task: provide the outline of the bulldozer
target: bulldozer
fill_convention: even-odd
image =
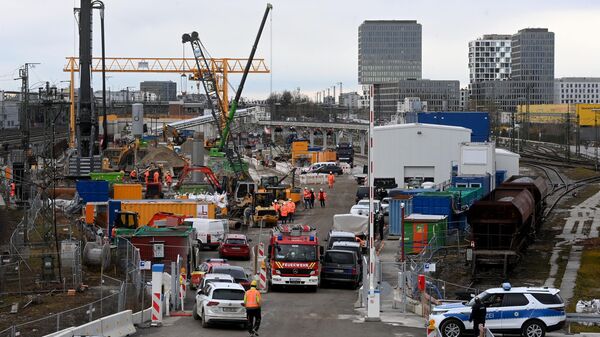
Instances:
[[[274,199],[275,201],[274,195],[270,192],[257,192],[254,194],[253,201],[254,214],[252,220],[254,226],[276,226],[279,219],[279,214],[275,209],[273,205]]]

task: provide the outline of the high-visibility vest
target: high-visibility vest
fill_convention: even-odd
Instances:
[[[283,204],[283,206],[281,208],[281,215],[283,216],[287,216],[289,211],[289,209],[287,205],[288,204]]]
[[[335,179],[334,175],[333,174],[329,174],[328,176],[328,180],[329,184],[330,184],[334,183]]]
[[[10,196],[13,197],[15,196],[16,192],[16,185],[14,182],[10,184]]]
[[[148,181],[150,173],[151,172],[147,171],[144,173],[145,181],[147,184],[148,182]]]
[[[153,176],[155,184],[156,183],[160,182],[159,181],[159,173],[157,170],[156,172],[154,172]]]
[[[166,176],[166,180],[167,184],[171,184],[172,182],[172,178],[170,174],[167,174]]]
[[[304,199],[310,199],[310,191],[308,190],[304,190],[303,195]]]
[[[326,200],[326,193],[324,191],[320,191],[318,195],[318,200]]]
[[[296,204],[293,202],[288,202],[289,211],[290,213],[294,213],[296,209]]]
[[[280,208],[281,208],[279,203],[275,202],[273,205],[274,209],[279,212]]]
[[[246,291],[244,298],[244,304],[247,309],[260,308],[261,302],[261,295],[259,291],[254,288],[249,289],[251,290]]]
[[[130,177],[131,179],[135,179],[137,176],[137,172],[136,170],[132,170],[130,173]]]

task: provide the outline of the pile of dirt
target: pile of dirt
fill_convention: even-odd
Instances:
[[[172,168],[181,168],[187,163],[179,155],[172,150],[164,146],[160,146],[156,147],[148,147],[146,155],[139,162],[144,166],[148,166],[151,164],[162,164]]]

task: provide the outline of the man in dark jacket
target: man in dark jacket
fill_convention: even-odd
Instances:
[[[480,333],[479,328],[480,323],[485,326],[485,320],[487,311],[485,305],[482,303],[480,298],[476,297],[475,302],[472,307],[472,310],[470,315],[469,322],[473,322],[473,336],[478,337]]]

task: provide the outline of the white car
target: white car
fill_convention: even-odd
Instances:
[[[199,289],[204,289],[205,286],[210,283],[214,283],[218,282],[223,283],[235,283],[234,279],[231,275],[227,274],[219,273],[207,273],[209,274],[205,274],[199,287]]]
[[[562,328],[566,320],[565,306],[559,294],[559,290],[554,288],[535,288],[523,287],[511,288],[510,284],[504,283],[501,288],[495,288],[489,289],[477,296],[486,307],[487,312],[485,326],[494,333],[519,333],[525,337],[543,337],[547,331],[553,331]],[[473,330],[473,323],[469,319],[474,299],[468,302],[445,304],[433,308],[429,320],[440,332],[442,337],[460,337],[464,332]]]
[[[381,200],[381,207],[384,214],[385,215],[389,215],[389,209],[391,197],[386,197]]]
[[[245,326],[247,321],[246,316],[246,310],[243,304],[245,292],[244,288],[240,284],[234,283],[228,283],[217,282],[213,283],[209,283],[198,292],[194,309],[192,313],[195,320],[202,320],[202,325],[205,329],[212,323],[222,323],[239,324]]]
[[[356,205],[352,206],[350,212],[351,214],[360,215],[369,215],[369,211],[370,203],[368,199],[364,199],[359,201]],[[374,203],[375,213],[381,212],[381,204],[379,200],[374,200]]]

